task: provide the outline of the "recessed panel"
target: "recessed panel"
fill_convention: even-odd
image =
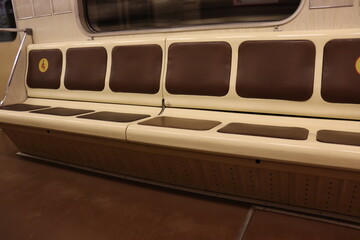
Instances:
[[[309,4],[309,8],[312,9],[331,8],[348,7],[352,7],[354,3],[354,0],[310,0]]]
[[[50,0],[52,1],[53,11],[54,14],[68,13],[71,12],[71,2],[68,0]]]
[[[27,79],[27,83],[28,87],[33,88],[58,89],[60,87],[60,83],[62,67],[63,56],[61,51],[57,49],[48,49],[46,50],[31,50],[29,53],[29,59]]]
[[[34,11],[33,4],[32,0],[16,0],[16,4],[13,6],[16,7],[17,17],[19,19],[24,19],[33,18],[34,16]]]
[[[301,40],[297,41],[248,41],[241,44],[238,51],[239,55],[236,88],[238,95],[245,98],[274,99],[294,101],[306,101],[312,96],[313,88],[315,61],[315,45],[310,41]]]
[[[345,103],[360,104],[360,39],[338,39],[336,40],[332,40],[327,43],[324,49],[323,69],[322,80],[321,95],[325,101],[333,103]]]
[[[231,64],[231,49],[230,45],[224,42],[202,42],[198,43],[174,43],[169,48],[168,64],[166,80],[166,90],[172,94],[195,95],[220,96],[226,95],[229,89],[230,72]]]
[[[70,90],[102,91],[105,85],[105,78],[107,63],[107,53],[105,48],[101,47],[92,47],[90,48],[71,48],[67,50],[66,59],[67,60],[65,78],[65,87]]]
[[[112,91],[117,92],[142,93],[153,94],[158,92],[160,87],[160,83],[162,64],[162,48],[158,45],[140,45],[138,46],[118,46],[113,49],[112,54],[112,64],[110,80],[110,87]]]
[[[38,17],[47,16],[52,15],[52,8],[51,4],[49,0],[32,0],[34,5],[35,16]]]

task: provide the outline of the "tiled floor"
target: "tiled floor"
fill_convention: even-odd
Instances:
[[[0,240],[82,240],[137,240],[186,239],[205,240],[239,240],[240,233],[250,206],[246,204],[217,200],[213,198],[203,197],[130,182],[39,162],[23,158],[15,155],[16,149],[0,130]],[[243,239],[247,240],[264,239],[342,239],[360,239],[360,230],[274,213],[256,210],[251,218]]]

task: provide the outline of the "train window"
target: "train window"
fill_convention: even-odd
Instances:
[[[182,0],[184,1],[176,0],[78,0],[81,5],[80,9],[83,16],[82,20],[87,29],[92,32],[101,32],[130,30],[149,29],[179,27],[228,23],[273,22],[284,20],[294,14],[301,4],[302,0]]]
[[[3,28],[16,28],[14,13],[12,5],[11,0],[0,0],[0,29]],[[4,32],[0,31],[0,42],[9,41],[13,41],[16,37],[16,33],[10,32]]]

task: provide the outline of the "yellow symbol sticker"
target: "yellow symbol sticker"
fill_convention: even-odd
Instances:
[[[355,68],[358,74],[360,74],[360,57],[359,57],[356,62],[355,64]]]
[[[39,62],[39,65],[38,65],[40,72],[44,73],[45,72],[48,70],[49,64],[47,59],[46,58],[42,58]]]

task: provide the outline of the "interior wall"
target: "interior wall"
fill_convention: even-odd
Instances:
[[[22,28],[29,27],[34,29],[34,43],[40,43],[59,42],[76,41],[90,39],[84,32],[78,21],[75,0],[17,0],[13,0],[14,6],[16,10],[18,26]],[[324,0],[305,0],[303,8],[297,17],[291,21],[283,25],[276,29],[282,31],[294,31],[332,29],[347,29],[360,28],[360,0],[350,0],[350,7],[320,8],[310,9],[310,4],[321,4]],[[206,30],[193,30],[191,34],[203,34],[204,32],[218,34],[225,33],[264,32],[274,31],[276,27],[250,28],[244,28],[239,24],[230,29]],[[134,35],[147,37],[152,36],[173,36],[183,34],[183,32],[174,32],[143,34],[137,34],[135,31],[133,35],[122,35],[112,36],[112,38],[123,39],[127,39],[133,37]],[[325,3],[329,4],[334,3],[339,3],[339,0],[326,0]],[[55,12],[56,9],[63,8],[69,8],[69,11]],[[29,9],[30,2],[36,9]],[[349,3],[349,0],[346,0],[345,3]],[[53,3],[56,2],[56,7]],[[37,4],[40,2],[44,4]]]
[[[19,35],[14,41],[10,42],[0,42],[0,54],[1,52],[0,61],[0,100],[2,100],[3,99],[5,90],[7,83],[13,64],[19,45]]]

